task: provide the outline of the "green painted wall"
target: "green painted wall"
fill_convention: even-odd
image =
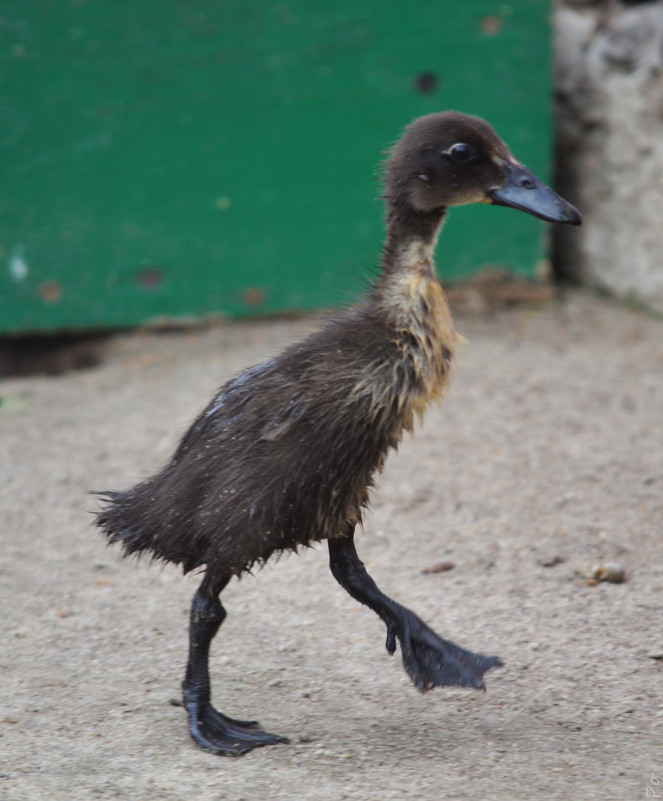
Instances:
[[[0,331],[35,330],[125,325],[165,316],[260,313],[344,303],[360,290],[379,257],[383,213],[376,164],[404,125],[420,114],[450,108],[486,116],[524,162],[545,177],[550,151],[550,35],[548,2],[541,1],[368,0],[331,2],[232,0],[135,0],[119,3],[108,0],[3,0],[0,24]],[[491,263],[530,275],[545,255],[543,226],[534,219],[502,208],[476,207],[453,210],[437,255],[443,277],[455,279]]]

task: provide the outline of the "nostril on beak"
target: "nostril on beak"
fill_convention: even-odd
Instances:
[[[521,188],[528,190],[530,190],[534,189],[536,185],[535,182],[528,178],[525,178],[521,179],[520,184]]]

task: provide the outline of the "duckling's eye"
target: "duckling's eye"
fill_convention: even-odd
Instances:
[[[472,146],[464,143],[457,143],[450,147],[446,152],[457,162],[467,162],[473,158],[476,155],[475,150]]]

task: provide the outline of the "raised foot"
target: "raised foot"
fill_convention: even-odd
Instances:
[[[403,664],[414,685],[422,692],[441,686],[457,686],[484,689],[483,675],[490,669],[504,664],[499,658],[472,653],[440,637],[413,614],[412,617],[388,624],[386,647],[389,653],[394,654],[396,636],[401,644]]]
[[[288,743],[288,739],[265,731],[259,728],[255,721],[239,721],[228,717],[217,711],[210,703],[201,705],[193,704],[186,705],[189,718],[189,733],[198,746],[217,755],[238,756],[258,747],[277,744]]]

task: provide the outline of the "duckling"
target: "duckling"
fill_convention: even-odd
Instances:
[[[386,649],[391,656],[400,643],[403,666],[415,686],[422,692],[441,686],[484,688],[484,673],[503,664],[498,657],[473,653],[439,636],[410,611],[384,594],[369,575],[355,548],[354,533],[362,521],[373,483],[387,456],[430,403],[440,397],[448,383],[457,337],[441,285],[436,276],[433,251],[447,208],[472,202],[508,206],[550,221],[580,225],[580,213],[524,167],[484,120],[454,112],[441,112],[415,119],[392,149],[385,166],[386,237],[378,276],[362,301],[326,322],[320,329],[271,358],[240,373],[223,386],[181,440],[171,460],[156,475],[127,490],[100,493],[103,504],[95,519],[111,543],[120,543],[125,555],[148,553],[153,559],[180,564],[185,572],[202,569],[203,578],[190,607],[188,662],[182,686],[190,736],[201,748],[219,755],[240,755],[256,747],[287,742],[286,738],[262,730],[255,721],[232,720],[212,706],[208,665],[210,645],[227,614],[219,598],[228,582],[278,553],[326,539],[331,573],[348,594],[374,611],[386,626]]]

